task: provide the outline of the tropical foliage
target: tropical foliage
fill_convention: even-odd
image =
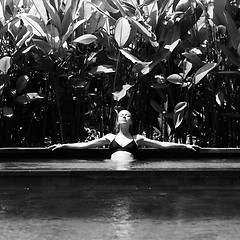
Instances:
[[[240,145],[239,85],[238,79],[240,63],[239,0],[232,1],[228,0],[214,1],[198,0],[49,0],[0,0],[0,146],[44,146],[50,143],[82,141],[100,136],[114,129],[116,112],[120,108],[126,108],[133,112],[135,131],[160,140],[196,143],[202,146],[229,147],[236,147]]]

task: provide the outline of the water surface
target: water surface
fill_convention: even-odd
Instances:
[[[0,230],[1,234],[0,239],[16,239],[21,240],[25,239],[52,240],[63,239],[73,240],[81,239],[85,240],[98,239],[123,239],[121,240],[170,239],[238,239],[240,232],[240,191],[224,190],[173,191],[163,191],[158,188],[142,188],[118,186],[109,188],[105,186],[97,188],[90,186],[83,189],[77,187],[57,189],[45,187],[31,189],[27,188],[15,188],[2,191],[0,197]]]

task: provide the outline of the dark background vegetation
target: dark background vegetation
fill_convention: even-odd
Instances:
[[[114,130],[117,110],[122,108],[131,110],[134,118],[134,131],[152,138],[164,141],[184,142],[198,144],[203,147],[239,147],[240,117],[239,70],[240,16],[239,1],[222,0],[218,1],[196,0],[151,0],[147,1],[105,0],[91,0],[87,1],[73,0],[10,0],[0,2],[0,147],[19,146],[23,147],[36,146],[46,146],[52,143],[86,141],[103,135]]]

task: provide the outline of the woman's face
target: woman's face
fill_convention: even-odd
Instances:
[[[131,125],[132,124],[131,113],[129,111],[125,110],[121,110],[118,114],[118,123],[121,124],[127,124]]]

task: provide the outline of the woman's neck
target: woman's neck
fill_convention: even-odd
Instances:
[[[120,134],[121,134],[125,136],[130,136],[131,135],[129,131],[129,128],[120,127],[119,135]]]

